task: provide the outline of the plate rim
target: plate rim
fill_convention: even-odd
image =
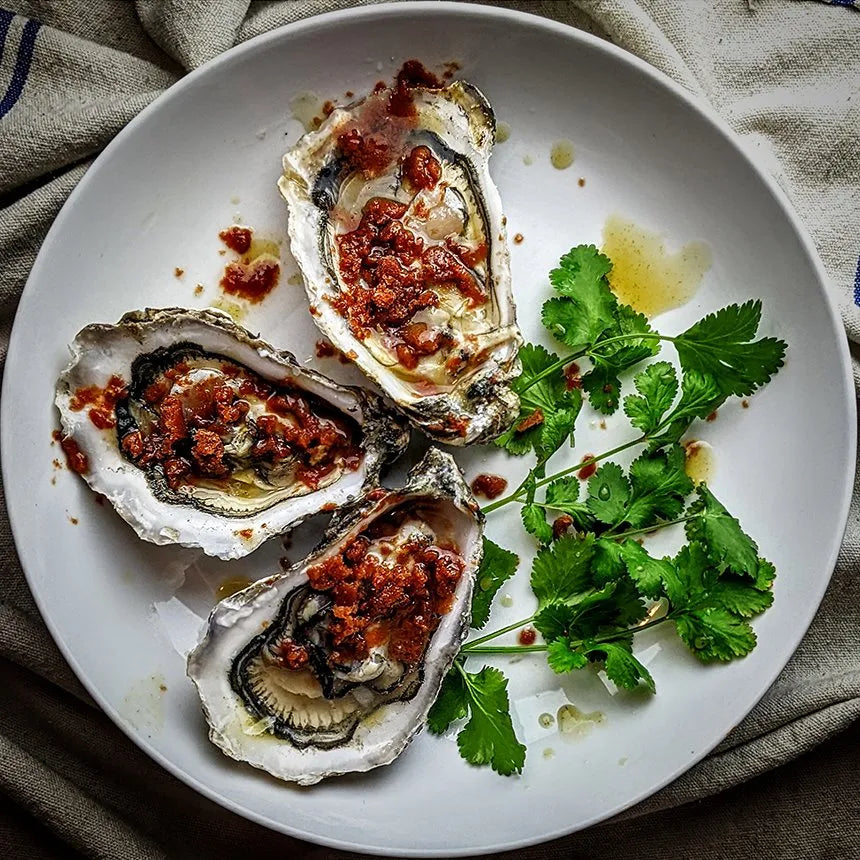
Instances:
[[[518,26],[526,26],[581,43],[624,63],[682,102],[710,124],[760,178],[789,223],[813,269],[830,321],[840,335],[837,348],[841,361],[842,383],[849,392],[854,390],[853,372],[847,339],[836,301],[827,286],[829,279],[808,230],[778,182],[748,151],[737,134],[708,102],[694,94],[660,70],[629,51],[578,28],[543,16],[502,7],[437,0],[403,0],[331,11],[277,27],[230,48],[180,78],[127,123],[96,158],[62,206],[44,238],[19,299],[12,326],[4,371],[0,420],[0,456],[9,521],[18,558],[41,617],[64,659],[99,707],[134,744],[169,773],[194,790],[229,811],[273,831],[332,848],[385,856],[434,857],[474,856],[527,847],[567,836],[605,821],[651,797],[704,759],[725,738],[723,734],[656,785],[574,826],[513,841],[496,843],[476,849],[392,849],[334,838],[275,821],[219,793],[177,765],[154,747],[148,738],[134,732],[90,680],[43,608],[43,601],[22,559],[18,509],[6,487],[12,452],[9,447],[12,413],[8,405],[10,357],[17,355],[24,334],[17,325],[31,282],[36,281],[56,235],[72,214],[77,197],[97,175],[98,166],[162,105],[204,76],[241,54],[252,54],[262,46],[319,28],[364,19],[385,19],[408,15],[494,19]],[[791,648],[786,659],[768,674],[762,689],[740,719],[745,719],[772,686],[797,649],[817,613],[832,577],[847,525],[855,479],[857,442],[857,397],[846,398],[846,474],[852,478],[845,485],[841,498],[839,539],[832,548],[808,618],[786,639]]]

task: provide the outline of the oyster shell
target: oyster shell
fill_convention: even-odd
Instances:
[[[403,422],[373,393],[338,385],[322,375],[299,366],[291,354],[279,351],[235,324],[222,312],[170,308],[127,313],[116,325],[94,324],[81,330],[71,347],[73,358],[59,378],[55,400],[65,437],[79,448],[88,463],[83,476],[93,490],[104,495],[141,538],[158,544],[179,543],[225,559],[242,557],[269,537],[294,527],[311,514],[341,506],[377,484],[381,465],[401,453],[409,437]]]
[[[448,454],[432,448],[410,473],[403,489],[382,491],[336,517],[321,547],[286,573],[265,579],[220,602],[211,614],[200,643],[188,658],[187,672],[196,685],[210,729],[209,738],[227,754],[286,780],[308,785],[330,776],[364,771],[393,762],[419,730],[469,628],[474,580],[481,559],[483,518],[455,462]],[[360,642],[344,625],[365,613]],[[417,572],[426,576],[425,596]]]
[[[437,440],[458,446],[491,439],[507,428],[518,414],[518,399],[509,382],[521,372],[517,356],[520,340],[511,288],[509,254],[500,197],[487,168],[495,136],[495,118],[487,99],[473,86],[460,80],[443,87],[407,85],[399,75],[397,89],[376,91],[358,104],[334,110],[318,130],[304,135],[284,157],[279,187],[288,204],[291,249],[301,269],[316,324],[342,352],[351,357],[420,428]]]

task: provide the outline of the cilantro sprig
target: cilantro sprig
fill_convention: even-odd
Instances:
[[[521,347],[522,373],[514,385],[522,403],[519,418],[496,442],[514,456],[534,451],[536,463],[513,493],[483,507],[486,514],[513,502],[520,503],[523,527],[536,538],[539,547],[529,577],[537,608],[530,616],[474,638],[462,648],[427,719],[430,730],[439,733],[464,720],[456,739],[463,759],[507,775],[522,772],[526,749],[516,738],[505,677],[499,669],[486,665],[476,674],[465,669],[468,658],[542,653],[553,672],[565,674],[597,666],[620,689],[654,694],[657,683],[635,648],[637,634],[660,625],[673,628],[682,642],[701,662],[729,661],[747,655],[757,642],[750,620],[773,604],[774,566],[760,556],[759,547],[705,483],[695,486],[685,472],[685,452],[679,443],[693,422],[707,417],[732,396],[748,396],[770,380],[783,364],[786,344],[770,336],[756,340],[763,308],[758,300],[731,305],[703,318],[685,331],[670,337],[653,330],[645,317],[619,302],[608,286],[611,261],[593,246],[580,245],[564,255],[549,277],[556,294],[544,303],[541,317],[548,331],[570,351],[559,356],[539,345]],[[547,475],[548,460],[573,434],[585,393],[596,410],[611,415],[620,405],[637,435],[612,449]],[[496,593],[518,568],[518,557],[486,539],[472,606],[472,627],[486,626]],[[674,556],[655,557],[642,545],[644,536],[661,529],[682,524],[687,541]],[[657,354],[663,342],[674,345],[681,373],[667,360],[652,362],[632,376],[634,390],[621,397],[621,374]],[[542,638],[530,646],[502,644],[495,640],[531,624]],[[626,470],[610,458],[637,445],[643,449]],[[581,376],[564,372],[583,358],[592,366]],[[586,481],[579,479],[585,467],[597,467]]]
[[[579,245],[563,256],[549,277],[557,295],[544,302],[541,319],[549,332],[572,351],[559,357],[540,346],[527,344],[521,349],[522,372],[513,385],[522,400],[519,419],[496,442],[514,455],[535,451],[543,462],[573,434],[574,424],[581,407],[581,391],[585,392],[593,408],[607,415],[614,413],[622,401],[620,374],[659,352],[662,341],[674,345],[683,373],[680,402],[667,418],[663,418],[678,390],[678,379],[668,361],[652,365],[635,378],[638,394],[624,398],[624,407],[635,428],[642,430],[644,437],[631,442],[631,446],[646,441],[653,446],[677,439],[693,419],[708,416],[730,396],[747,396],[769,381],[782,365],[787,344],[771,336],[755,340],[763,310],[759,299],[731,305],[706,316],[680,334],[672,336],[654,331],[644,316],[616,299],[608,283],[612,262],[592,245]],[[583,359],[590,360],[592,368],[580,377],[567,378],[563,369]]]

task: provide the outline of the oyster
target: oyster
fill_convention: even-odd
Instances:
[[[516,323],[504,219],[499,195],[487,168],[495,136],[495,118],[487,99],[473,86],[460,80],[444,87],[416,63],[406,63],[393,89],[377,90],[361,102],[334,110],[318,130],[304,135],[284,157],[279,187],[288,204],[291,249],[301,269],[316,324],[342,352],[351,357],[420,428],[437,440],[457,445],[490,440],[508,427],[518,414],[518,399],[509,382],[521,372],[517,356],[521,338]]]
[[[336,518],[321,547],[286,573],[265,579],[220,602],[211,614],[201,642],[188,657],[188,673],[196,685],[210,729],[210,739],[227,754],[286,780],[309,785],[331,776],[368,770],[392,762],[420,729],[469,628],[473,582],[481,559],[483,518],[452,456],[432,448],[411,473],[401,490],[382,490]]]
[[[158,544],[179,543],[225,559],[240,557],[316,512],[338,508],[377,483],[382,463],[400,454],[409,438],[403,421],[384,405],[380,398],[361,389],[341,386],[321,375],[299,366],[291,354],[278,350],[236,325],[223,313],[169,308],[128,313],[115,325],[93,324],[80,331],[71,347],[73,358],[59,378],[55,401],[61,417],[64,447],[75,446],[83,457],[81,473],[93,490],[104,495],[141,538]]]

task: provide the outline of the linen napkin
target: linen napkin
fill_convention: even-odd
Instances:
[[[723,114],[755,157],[783,186],[814,238],[842,314],[860,386],[860,19],[852,0],[828,4],[787,0],[577,0],[570,2],[495,3],[546,16],[610,39],[663,71]],[[286,23],[353,4],[334,0],[271,2],[188,0],[0,0],[0,78],[0,346],[4,358],[15,307],[40,243],[63,202],[99,151],[130,119],[180,77],[235,44]],[[10,856],[182,857],[244,857],[252,851],[288,850],[314,856],[342,856],[270,833],[219,808],[173,779],[126,740],[89,699],[54,645],[34,605],[16,556],[4,510],[0,511],[0,670],[6,695],[0,718],[0,788],[9,804],[0,814]],[[857,731],[829,744],[811,772],[818,783],[806,784],[804,771],[790,760],[844,731],[860,714],[860,500],[856,486],[848,527],[834,577],[818,615],[796,654],[759,705],[709,757],[661,792],[610,823],[519,856],[667,857],[667,849],[704,858],[776,854],[755,823],[765,817],[786,832],[785,856],[847,857],[859,850],[856,799],[852,817],[832,814],[841,785],[820,782],[829,775],[858,780],[835,750],[856,749]],[[735,825],[717,826],[696,802],[754,778],[742,811],[717,797],[708,808],[733,810]],[[759,775],[783,765],[773,778]]]

